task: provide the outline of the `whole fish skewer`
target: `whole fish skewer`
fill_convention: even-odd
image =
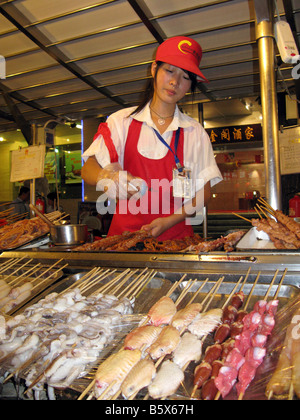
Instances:
[[[115,384],[110,388],[109,394],[113,395],[117,392],[120,387],[122,382],[130,371],[140,360],[142,353],[138,350],[122,350],[119,352],[114,354],[104,361],[99,367],[96,374],[95,395],[97,399],[102,399],[105,391],[111,384]],[[105,395],[107,397],[107,391]]]
[[[148,325],[145,326],[142,326],[135,329],[130,333],[126,336],[124,343],[124,349],[132,350],[137,349],[141,349],[143,346],[146,349],[153,344],[153,343],[158,337],[163,330],[159,327]]]
[[[139,366],[137,366],[133,373],[133,378],[137,379],[134,387],[132,384],[132,388],[134,388],[134,393],[132,390],[132,395],[128,398],[131,400],[135,398],[140,389],[148,385],[143,385],[148,382],[150,373],[147,370],[145,373],[141,370],[139,370]],[[145,338],[142,333],[139,337],[139,332],[151,333],[150,328],[154,329],[153,332],[157,335],[161,329],[159,327],[147,326],[142,326],[135,330],[127,336],[127,342],[125,338],[125,342],[124,347],[127,348],[126,346],[136,334],[138,339],[140,340],[139,349],[141,346],[142,341],[145,343]],[[173,347],[176,347],[176,341],[170,344],[169,340],[167,340],[166,345],[169,349],[164,348],[163,353],[164,353],[156,363],[155,368],[159,366],[165,356],[165,353],[171,351],[169,345],[173,345]],[[168,334],[168,331],[175,334],[175,330],[165,327],[164,333],[167,338]],[[193,286],[195,282],[189,281],[187,288],[188,290]],[[207,283],[208,279],[207,279],[199,289],[197,295]],[[150,336],[150,333],[148,337],[151,341],[157,337]],[[148,347],[147,342],[144,346],[144,350]],[[119,393],[112,398],[115,399],[119,396]],[[182,299],[178,299],[176,302],[177,305]],[[195,294],[191,301],[192,302],[196,298]],[[159,346],[159,342],[156,343],[157,347],[162,347],[164,346]],[[200,310],[202,305],[197,304]],[[180,335],[176,333],[177,340]],[[149,368],[154,364],[150,361],[151,362]],[[146,357],[145,361],[148,360]],[[185,292],[184,296],[187,294]],[[157,353],[157,357],[159,356]]]
[[[179,331],[175,328],[171,326],[165,326],[162,330],[155,342],[147,349],[147,352],[153,360],[160,360],[163,356],[163,358],[167,355],[172,353],[178,345],[180,341],[180,335]]]
[[[152,357],[159,359],[155,366],[158,366],[161,362],[166,354],[172,352],[177,346],[180,340],[180,334],[176,329],[170,326],[164,327],[163,329],[154,325],[144,325],[144,322],[140,327],[132,331],[125,340],[124,344],[124,348],[141,348],[141,344],[144,342],[143,349],[148,349],[148,355],[151,352]],[[160,315],[166,306],[170,312],[167,316],[168,319],[171,319],[173,315],[177,310],[176,305],[168,296],[164,296],[152,307],[148,313],[148,319],[153,320],[160,325],[164,324],[166,319],[165,313],[161,320]],[[143,375],[137,369],[133,374],[138,375],[139,381],[143,383]],[[178,286],[179,285],[175,283],[167,295],[171,295]],[[188,283],[188,289],[193,286],[194,282],[190,281]],[[120,395],[120,391],[112,398],[115,399]],[[182,282],[187,275],[183,275],[180,282]],[[176,303],[182,301],[179,298]],[[139,391],[138,388],[133,395]]]
[[[148,359],[143,359],[135,365],[128,375],[125,379],[121,386],[121,391],[124,398],[129,399],[133,399],[138,392],[142,389],[150,385],[156,373],[156,369],[154,364],[152,360]]]
[[[176,364],[173,361],[171,365],[164,365],[168,362],[164,362],[162,366],[164,366],[163,373],[159,377],[155,383],[156,379],[155,377],[154,382],[154,386],[152,390],[150,395],[150,390],[144,399],[148,399],[149,396],[163,399],[168,396],[175,392],[178,388],[183,380],[185,367],[188,366],[188,361],[189,357],[191,360],[200,358],[202,353],[202,343],[194,336],[192,339],[192,334],[188,333],[185,340],[184,339],[183,347],[187,348],[186,347],[185,341],[192,342],[193,346],[192,351],[180,361],[180,354],[182,351],[180,344],[176,346],[175,353],[179,346],[179,349],[176,357],[178,363],[179,363],[185,366],[180,367]],[[206,304],[204,310],[208,309],[212,301],[219,289],[224,279],[222,276],[215,285],[211,289],[208,295],[204,300]],[[164,383],[163,375],[165,370],[170,370],[170,372],[174,371],[174,380],[168,377],[169,382]],[[163,355],[156,363],[155,367],[157,368],[162,363],[165,356]],[[184,327],[180,332],[180,336],[183,334],[187,327]],[[218,318],[222,315],[218,314]],[[180,369],[181,374],[178,373]],[[163,391],[163,385],[165,388]],[[216,325],[213,327],[216,328]]]
[[[184,374],[180,368],[176,364],[171,361],[165,361],[153,381],[148,388],[149,394],[152,398],[157,399],[163,399],[176,392],[181,383],[184,379]]]
[[[168,337],[168,333],[169,331],[171,335],[171,337],[174,330],[174,335],[176,330],[174,328],[168,327],[163,328],[165,329],[163,336],[162,334],[162,339],[164,336]],[[220,280],[217,285],[213,287],[209,293],[209,294],[208,298],[205,298],[205,302],[208,299],[211,294],[215,292],[216,293],[223,279],[220,279]],[[179,342],[178,337],[180,337],[180,333],[176,332],[177,341],[176,339],[175,341],[175,345],[170,349],[171,348],[166,349],[166,352],[169,352],[176,348]],[[89,386],[80,397],[80,399],[87,395],[89,391],[94,387],[91,383]],[[160,365],[162,361],[165,356],[165,354],[164,353],[156,363],[156,368]],[[160,355],[160,348],[157,353],[153,346],[153,354],[155,358],[159,357]],[[174,284],[174,285],[169,292],[168,295],[171,295],[173,292],[178,286],[178,284]],[[200,288],[199,287],[198,294],[202,289],[206,284],[207,284],[208,280],[207,278],[206,280]],[[166,303],[168,304],[171,302],[164,299],[168,296],[163,297],[165,298],[161,298],[163,305]],[[188,283],[188,290],[196,283],[191,281],[189,282]],[[149,327],[150,325],[147,326],[143,324],[139,327],[141,332],[142,331],[146,331],[146,328],[142,330],[142,326],[143,327]],[[114,400],[120,394],[119,390],[114,396]],[[166,347],[170,346],[169,340],[166,340]],[[133,331],[133,333],[137,333],[137,339],[139,330],[137,329]],[[127,342],[131,343],[130,342],[131,337],[132,339],[133,334],[129,337]],[[174,302],[172,302],[170,306],[172,306],[172,311],[173,309]],[[154,306],[154,311],[158,306],[159,305]],[[191,302],[194,300],[195,296],[194,294],[193,300],[192,298]],[[182,282],[186,275],[181,279]],[[178,302],[182,301],[180,299],[176,301]],[[138,390],[134,392],[136,393],[140,390],[138,388]],[[137,345],[138,348],[140,348],[140,345]],[[151,310],[150,311],[149,310],[151,316]],[[153,311],[153,307],[151,308]],[[134,398],[135,394],[133,394]],[[134,348],[136,347],[131,347]],[[106,396],[107,398],[107,393]],[[132,400],[132,395],[131,398]]]
[[[188,330],[199,338],[202,338],[213,332],[218,326],[220,324],[223,312],[222,309],[213,309],[207,312],[210,305],[222,284],[224,280],[224,277],[221,277],[211,290],[212,294],[207,297],[208,301],[205,308],[203,313],[198,314],[193,321],[188,327]]]
[[[166,296],[164,296],[154,305],[152,307],[148,313],[148,317],[150,325],[159,326],[165,324],[169,324],[172,319],[176,313],[177,312],[177,308],[175,304],[171,298]]]

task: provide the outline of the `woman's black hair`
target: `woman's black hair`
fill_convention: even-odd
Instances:
[[[157,74],[159,69],[164,63],[160,61],[157,61],[157,67],[156,72],[153,79],[152,76],[146,86],[146,89],[145,89],[140,103],[138,107],[131,115],[134,115],[139,113],[147,104],[153,98],[154,94],[154,84],[156,80]],[[191,89],[192,94],[194,94],[196,90],[198,81],[197,80],[197,76],[193,73],[183,70],[186,74],[187,73],[192,82]]]

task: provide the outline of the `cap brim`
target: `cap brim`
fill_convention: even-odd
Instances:
[[[186,63],[178,62],[178,57],[171,56],[167,57],[162,57],[160,60],[159,54],[156,58],[156,61],[161,61],[171,65],[173,65],[180,68],[184,70],[192,73],[196,75],[199,82],[209,83],[209,81],[203,74],[197,66],[192,64],[188,65],[184,64]]]
[[[209,81],[203,74],[199,69],[199,74],[197,74],[197,79],[199,82],[208,83],[209,83]]]

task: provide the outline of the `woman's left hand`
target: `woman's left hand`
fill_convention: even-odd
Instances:
[[[161,235],[167,230],[171,228],[174,225],[171,218],[170,217],[166,217],[164,218],[158,218],[153,221],[148,225],[143,226],[142,229],[148,232],[155,238],[156,238]]]

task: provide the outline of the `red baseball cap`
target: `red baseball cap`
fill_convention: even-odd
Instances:
[[[160,61],[180,68],[195,74],[198,76],[198,80],[204,82],[209,82],[202,73],[199,68],[202,57],[202,49],[200,45],[196,41],[191,38],[182,36],[170,38],[163,42],[158,48],[156,55],[156,61]]]

